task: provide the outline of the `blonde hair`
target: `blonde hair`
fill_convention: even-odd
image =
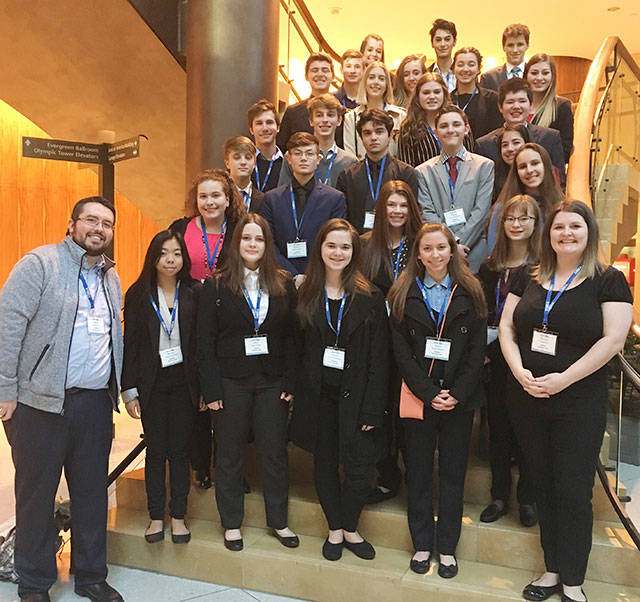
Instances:
[[[523,76],[523,79],[526,81],[529,70],[533,65],[544,62],[548,62],[552,74],[552,78],[548,88],[538,109],[534,114],[531,120],[531,123],[545,127],[550,127],[550,124],[557,118],[557,109],[556,90],[557,72],[555,63],[552,57],[544,53],[539,53],[532,56],[526,64]]]
[[[366,89],[366,81],[372,69],[377,68],[381,68],[385,74],[386,82],[386,89],[383,98],[383,102],[387,104],[394,104],[394,99],[393,90],[390,73],[385,64],[377,61],[369,64],[365,70],[361,81],[360,82],[356,99],[359,104],[366,106],[368,101]]]

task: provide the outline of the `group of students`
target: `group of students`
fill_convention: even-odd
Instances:
[[[440,577],[453,578],[459,570],[455,554],[461,530],[464,485],[474,413],[488,399],[493,499],[480,520],[495,521],[508,509],[512,456],[518,459],[520,520],[531,527],[539,520],[546,572],[522,591],[527,600],[543,600],[560,591],[566,601],[586,599],[582,589],[592,536],[591,491],[606,415],[606,363],[621,348],[630,325],[632,296],[622,273],[599,263],[597,225],[589,207],[562,195],[565,158],[559,131],[528,122],[533,102],[540,120],[547,114],[550,83],[541,101],[539,81],[555,71],[551,57],[521,65],[530,35],[524,26],[509,26],[503,40],[508,66],[482,76],[487,85],[501,82],[497,95],[475,84],[482,63],[478,50],[465,48],[450,56],[457,35],[453,23],[438,19],[429,33],[439,60],[428,70],[419,59],[406,60],[396,75],[396,89],[404,85],[408,114],[395,104],[380,38],[371,35],[343,61],[344,87],[336,96],[327,93],[334,65],[322,55],[311,55],[306,72],[314,92],[309,101],[288,108],[281,122],[273,104],[263,99],[248,109],[248,127],[256,143],[240,135],[224,144],[226,169],[206,169],[195,179],[186,204],[186,216],[152,239],[140,277],[126,294],[122,394],[128,413],[142,420],[147,443],[146,482],[150,520],[144,537],[151,543],[164,539],[165,461],[169,459],[171,528],[174,543],[190,541],[185,519],[189,486],[189,448],[197,421],[211,417],[215,442],[215,493],[227,549],[241,551],[244,494],[243,465],[249,438],[255,438],[269,528],[285,547],[297,547],[300,539],[288,528],[288,439],[313,454],[315,488],[329,527],[322,553],[327,560],[339,560],[345,547],[361,558],[373,559],[376,550],[357,530],[363,505],[393,497],[401,486],[400,453],[406,468],[408,519],[414,549],[409,568],[425,574],[436,552]],[[437,527],[432,499],[435,450],[439,475]],[[199,465],[198,481],[209,486],[209,460]],[[353,97],[357,61],[368,63]],[[211,423],[205,422],[203,452],[209,458]],[[415,167],[400,160],[411,156]]]

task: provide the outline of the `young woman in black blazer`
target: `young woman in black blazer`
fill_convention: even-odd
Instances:
[[[268,526],[282,544],[288,547],[298,547],[298,537],[287,528],[288,494],[287,429],[288,403],[292,398],[296,368],[295,325],[296,290],[291,277],[279,269],[273,248],[273,239],[267,223],[261,216],[251,213],[241,218],[236,227],[224,269],[205,282],[198,318],[198,354],[203,398],[208,407],[214,411],[214,433],[216,440],[216,498],[223,528],[225,546],[232,551],[242,550],[243,495],[242,469],[250,428],[254,431],[260,465]]]
[[[383,185],[377,203],[376,219],[372,230],[362,235],[363,248],[362,267],[364,275],[386,295],[394,282],[406,267],[415,237],[422,224],[420,209],[411,189],[404,181],[392,180]],[[398,412],[398,403],[401,379],[397,370],[391,349],[389,352],[390,369],[388,406],[390,411],[386,414],[385,427],[386,442],[384,457],[377,463],[378,477],[378,486],[372,489],[367,499],[367,503],[377,503],[395,496],[401,483],[402,477],[398,462],[398,451],[401,445],[402,437]]]
[[[474,409],[483,404],[482,369],[486,346],[486,304],[480,283],[460,258],[455,239],[446,226],[434,223],[423,225],[415,240],[408,266],[394,284],[388,296],[393,347],[399,370],[408,389],[401,393],[400,414],[403,418],[408,484],[408,520],[415,551],[409,567],[417,573],[427,573],[433,548],[439,551],[439,576],[446,578],[454,577],[458,570],[455,552],[461,529],[464,484]],[[433,514],[432,491],[434,453],[437,446],[439,453],[439,496],[437,534]],[[414,412],[404,411],[404,400],[413,395]]]
[[[199,399],[195,322],[200,285],[191,279],[189,257],[181,235],[166,230],[157,234],[150,243],[139,279],[127,291],[124,304],[124,357],[122,375],[122,396],[128,413],[134,418],[142,420],[146,444],[145,478],[149,512],[151,521],[144,534],[150,544],[164,539],[165,488],[165,464],[168,459],[170,470],[170,512],[173,543],[187,543],[191,536],[184,523],[189,489],[189,469],[188,446],[195,413]]]
[[[314,475],[317,494],[329,525],[329,534],[321,552],[327,560],[339,560],[344,545],[362,559],[373,559],[376,550],[357,532],[359,517],[369,490],[375,462],[380,456],[384,435],[381,431],[387,402],[388,338],[384,297],[359,272],[360,240],[356,231],[346,220],[336,218],[325,223],[318,233],[307,270],[307,276],[299,291],[298,313],[301,324],[301,364],[294,405],[291,434],[295,444],[314,454]],[[340,481],[339,464],[344,468],[344,482]]]

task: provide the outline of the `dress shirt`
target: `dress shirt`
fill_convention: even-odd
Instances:
[[[436,61],[432,66],[431,71],[440,74],[444,81],[447,86],[449,93],[456,89],[457,83],[456,78],[451,69],[449,69],[443,73],[438,66]]]
[[[523,61],[522,63],[516,66],[513,66],[507,63],[506,65],[507,75],[507,79],[511,79],[517,76],[513,75],[513,70],[517,68],[519,71],[517,77],[522,79],[524,75],[524,70],[526,65],[526,61]]]
[[[66,389],[77,387],[94,390],[106,388],[111,374],[111,313],[104,289],[103,280],[103,272],[105,265],[103,258],[90,269],[86,267],[86,255],[82,260],[81,272],[84,277],[95,306],[93,310],[80,278],[78,278],[78,303],[72,336],[67,367]],[[104,334],[88,333],[88,317],[102,318],[104,325]]]
[[[466,160],[467,156],[467,152],[463,145],[455,155],[457,157],[462,161]],[[451,157],[444,151],[442,151],[440,157],[440,161],[444,164],[446,164],[447,160]]]
[[[302,215],[305,209],[307,201],[316,184],[316,179],[315,176],[310,178],[308,182],[303,185],[299,183],[295,177],[292,180],[292,187],[294,195],[298,222],[300,224],[302,217]]]
[[[444,301],[448,296],[450,292],[451,282],[451,278],[448,272],[440,283],[439,283],[432,279],[426,271],[423,281],[426,291],[426,295],[430,306],[435,314],[439,314],[441,308]]]
[[[253,183],[250,181],[248,185],[244,188],[236,187],[240,194],[245,205],[248,212],[250,207],[251,201],[252,189]]]
[[[254,270],[244,267],[244,287],[247,294],[248,294],[254,309],[256,308],[259,288],[259,268]],[[260,307],[258,314],[258,325],[261,325],[264,321],[267,315],[269,306],[269,296],[267,291],[262,290],[261,296]]]

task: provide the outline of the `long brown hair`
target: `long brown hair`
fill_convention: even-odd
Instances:
[[[441,108],[451,102],[447,86],[439,73],[428,71],[421,76],[417,82],[416,87],[410,97],[407,112],[407,116],[402,125],[403,134],[414,137],[418,137],[428,130],[428,125],[426,113],[420,104],[419,96],[421,88],[427,83],[434,82],[440,85],[443,91],[443,102]]]
[[[557,113],[556,85],[557,79],[557,71],[554,59],[550,56],[544,53],[539,53],[532,56],[526,64],[524,71],[523,78],[526,82],[530,68],[536,64],[546,62],[549,64],[552,76],[550,84],[545,93],[541,104],[531,119],[531,123],[546,127],[549,127],[552,122],[556,119]]]
[[[275,253],[272,233],[268,224],[262,216],[254,213],[250,213],[243,216],[235,227],[225,263],[220,273],[220,277],[234,294],[242,295],[244,283],[244,262],[240,254],[239,248],[245,225],[253,223],[260,227],[264,238],[265,248],[264,253],[259,262],[259,280],[260,288],[265,291],[271,296],[281,296],[286,294],[285,282],[287,277],[285,271],[280,269]]]
[[[528,142],[518,149],[511,166],[504,185],[498,197],[497,202],[504,202],[514,196],[527,193],[526,188],[519,178],[517,167],[518,157],[524,150],[531,150],[539,154],[544,167],[544,176],[537,193],[540,198],[542,204],[540,208],[544,219],[547,215],[553,206],[565,197],[555,178],[553,166],[548,152],[540,145],[536,143]]]
[[[408,248],[412,245],[416,235],[422,224],[421,213],[414,195],[408,184],[400,180],[392,180],[385,183],[381,189],[379,198],[376,203],[376,217],[373,228],[369,236],[369,240],[362,254],[362,267],[364,275],[370,280],[374,279],[378,273],[381,265],[385,266],[385,270],[392,280],[393,275],[389,258],[390,250],[390,237],[389,222],[387,212],[387,206],[390,196],[397,193],[406,199],[409,211],[407,221],[404,227],[405,244]]]
[[[555,205],[547,217],[542,234],[540,261],[534,276],[540,284],[550,281],[555,273],[557,264],[557,256],[550,243],[550,233],[554,220],[558,213],[563,212],[575,213],[583,218],[587,225],[588,231],[588,237],[582,260],[583,266],[580,273],[580,277],[591,278],[603,271],[604,267],[600,261],[598,253],[598,225],[592,210],[582,201],[571,199],[565,199]]]
[[[197,202],[198,190],[198,186],[202,183],[209,180],[220,182],[229,204],[225,211],[225,217],[233,224],[237,223],[242,216],[246,213],[246,208],[236,187],[227,171],[220,169],[207,169],[198,173],[194,179],[190,188],[185,204],[185,210],[186,216],[192,218],[199,215]]]
[[[395,84],[393,88],[395,104],[402,107],[407,107],[410,98],[410,94],[405,87],[404,82],[404,69],[407,64],[414,61],[419,62],[422,75],[426,72],[426,59],[424,55],[411,54],[403,58],[396,70]]]
[[[450,247],[451,255],[447,268],[453,285],[458,285],[471,296],[476,314],[481,317],[487,317],[487,304],[481,284],[471,271],[467,264],[460,259],[456,241],[452,233],[443,223],[427,223],[422,226],[417,235],[413,244],[408,265],[392,286],[387,296],[392,316],[398,323],[403,320],[407,295],[410,288],[417,278],[421,280],[425,277],[425,268],[419,257],[419,250],[422,239],[426,234],[441,232],[445,237]]]
[[[515,196],[507,200],[502,206],[498,218],[497,235],[495,247],[487,261],[487,264],[490,269],[501,272],[507,269],[510,241],[506,234],[504,226],[506,215],[511,211],[520,209],[526,215],[533,216],[535,221],[532,233],[528,240],[527,251],[528,255],[527,262],[528,265],[537,265],[540,252],[540,235],[542,230],[541,213],[538,205],[535,199],[529,195],[524,194]]]
[[[317,234],[306,270],[306,277],[298,292],[299,297],[297,309],[302,325],[308,325],[312,324],[319,300],[323,295],[326,282],[326,270],[321,254],[322,245],[329,233],[338,230],[347,232],[351,235],[352,249],[352,257],[350,262],[344,269],[342,273],[342,286],[346,294],[354,295],[358,293],[365,294],[371,294],[373,290],[372,286],[363,275],[359,269],[361,246],[359,235],[353,226],[345,220],[340,218],[333,218],[324,223]]]

